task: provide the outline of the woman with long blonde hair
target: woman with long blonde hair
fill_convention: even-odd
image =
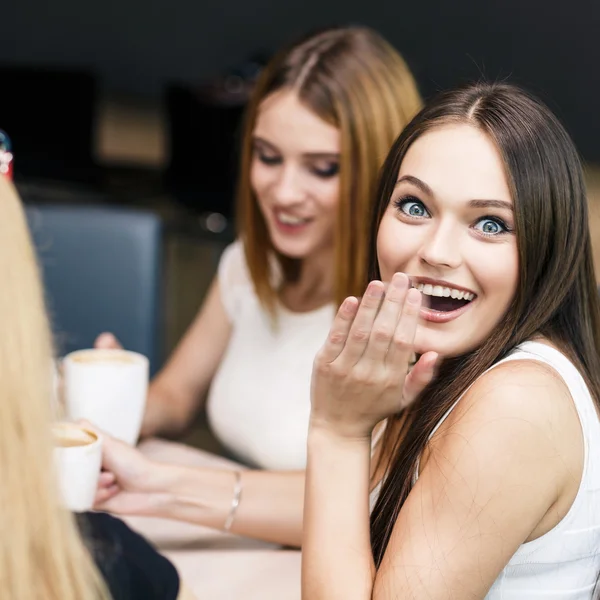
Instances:
[[[76,519],[61,505],[53,459],[52,422],[55,417],[51,400],[54,394],[53,347],[36,257],[20,201],[12,185],[6,177],[0,176],[0,235],[3,243],[0,258],[0,278],[2,282],[0,332],[0,469],[2,476],[0,491],[0,588],[2,598],[13,600],[151,600],[191,600],[191,595],[180,583],[174,567],[124,524],[108,515],[80,514]]]
[[[149,435],[180,432],[193,418],[210,386],[207,408],[211,427],[230,454],[252,469],[234,473],[220,470],[173,468],[164,472],[134,450],[107,443],[100,506],[111,511],[167,515],[261,539],[296,546],[301,542],[303,492],[312,361],[330,326],[338,303],[347,295],[360,293],[366,277],[368,225],[377,174],[393,140],[422,104],[413,78],[402,57],[378,34],[366,28],[348,27],[327,30],[310,36],[276,54],[260,78],[248,108],[243,138],[239,194],[239,240],[223,252],[217,277],[198,316],[171,359],[151,384],[143,433]],[[167,490],[175,501],[170,508],[158,503],[155,494]],[[107,335],[98,339],[99,346],[113,346],[117,341]]]
[[[3,597],[13,600],[88,600],[109,599],[108,592],[78,533],[73,517],[60,506],[58,491],[52,460],[51,420],[52,372],[50,367],[53,355],[51,337],[46,314],[36,259],[20,202],[12,186],[5,177],[0,177],[0,233],[3,249],[0,255],[0,277],[2,282],[0,330],[0,467],[3,476],[0,491],[0,527],[2,531],[0,549],[0,587]]]

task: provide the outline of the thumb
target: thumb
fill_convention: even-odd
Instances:
[[[405,380],[403,398],[403,409],[411,404],[435,377],[437,362],[438,364],[439,356],[436,352],[427,352],[421,356],[408,375]]]
[[[98,434],[102,439],[102,467],[108,470],[112,470],[112,464],[114,461],[115,453],[121,452],[120,447],[130,448],[130,446],[124,442],[113,437],[100,428],[86,420],[79,420],[78,424]]]
[[[122,346],[115,336],[112,333],[106,332],[99,335],[96,339],[94,343],[94,348],[99,349],[122,349]]]

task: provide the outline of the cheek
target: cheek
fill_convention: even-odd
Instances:
[[[408,270],[410,259],[416,254],[416,250],[412,248],[411,237],[408,233],[407,229],[395,218],[386,214],[383,218],[380,224],[377,236],[377,257],[380,270],[380,275],[383,281],[390,281],[394,273],[398,271],[405,272]]]
[[[312,190],[312,195],[316,200],[321,209],[325,213],[336,214],[340,199],[340,186],[338,177],[330,180],[320,181],[314,184]]]
[[[486,257],[486,253],[480,252],[477,258],[477,270],[480,275],[482,285],[489,295],[497,299],[498,303],[498,309],[506,310],[515,294],[518,282],[518,258],[516,248],[508,247],[501,252],[496,252],[492,255]]]

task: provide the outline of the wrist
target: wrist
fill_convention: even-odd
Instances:
[[[159,492],[165,492],[158,516],[187,521],[198,522],[215,529],[222,529],[227,522],[231,509],[237,479],[234,471],[219,471],[215,470],[180,466],[165,465],[161,467],[164,472],[156,479],[161,481]]]
[[[311,417],[309,425],[309,439],[314,436],[317,439],[326,439],[341,444],[358,444],[371,443],[372,434],[374,427],[334,423],[324,420]]]
[[[365,448],[371,449],[371,432],[357,432],[330,427],[321,423],[317,424],[311,423],[309,428],[308,439],[308,444],[309,450],[312,448],[319,448],[319,451],[329,449],[333,451],[352,451],[356,450],[361,451]]]

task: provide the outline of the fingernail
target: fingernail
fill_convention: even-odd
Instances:
[[[392,279],[392,285],[396,288],[403,288],[407,286],[408,278],[405,274],[401,273],[395,273]]]
[[[380,297],[382,294],[381,286],[380,286],[379,282],[371,282],[368,287],[366,293],[368,296],[375,297]]]
[[[421,293],[417,290],[415,288],[411,288],[408,292],[407,297],[407,302],[412,305],[416,305],[420,303],[421,301]]]
[[[353,297],[347,297],[343,302],[341,308],[344,312],[351,312],[354,306],[354,302],[355,298]]]

